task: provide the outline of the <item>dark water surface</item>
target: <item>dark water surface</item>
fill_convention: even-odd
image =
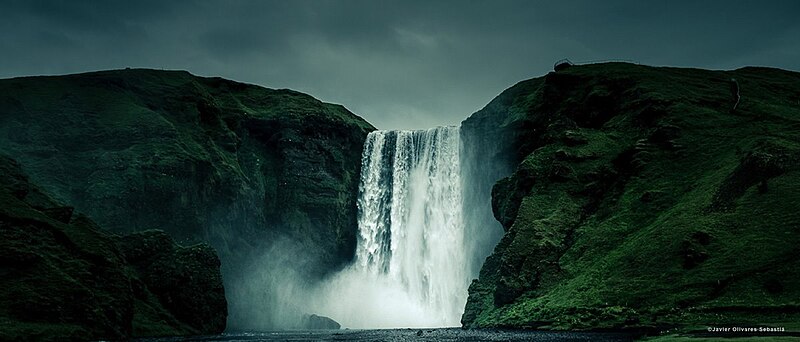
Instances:
[[[529,331],[482,329],[465,330],[460,328],[438,328],[436,329],[391,329],[369,330],[334,330],[282,331],[247,333],[237,333],[209,336],[143,339],[134,340],[140,342],[171,342],[194,341],[248,342],[265,341],[531,341],[554,342],[586,342],[591,341],[604,342],[633,341],[632,335],[608,333]]]

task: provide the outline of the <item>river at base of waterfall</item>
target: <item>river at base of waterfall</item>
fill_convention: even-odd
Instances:
[[[243,342],[270,341],[402,341],[527,341],[550,342],[586,342],[590,341],[605,342],[611,342],[634,341],[634,336],[629,334],[615,333],[532,331],[485,329],[437,328],[433,329],[408,329],[332,330],[309,330],[235,333],[212,336],[205,336],[170,338],[155,338],[134,340],[140,342],[173,342],[196,341]]]

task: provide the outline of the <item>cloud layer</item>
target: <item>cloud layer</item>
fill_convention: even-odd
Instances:
[[[0,78],[28,75],[73,73],[93,70],[132,67],[183,69],[202,76],[219,76],[274,88],[293,88],[329,102],[340,103],[382,129],[420,128],[457,123],[487,103],[501,91],[517,81],[547,73],[556,60],[567,57],[575,61],[622,59],[646,64],[726,69],[758,64],[800,71],[800,1],[757,2],[753,1],[613,1],[560,1],[556,3],[521,1],[395,1],[298,1],[0,1]]]

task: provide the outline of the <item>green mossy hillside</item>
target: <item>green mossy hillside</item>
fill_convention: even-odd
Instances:
[[[0,80],[0,148],[19,162],[31,178],[61,200],[68,202],[109,230],[123,233],[162,227],[180,241],[212,242],[226,255],[248,246],[257,245],[269,232],[278,230],[311,239],[326,246],[331,260],[348,259],[355,241],[353,228],[360,153],[366,135],[373,127],[341,106],[323,103],[310,96],[290,90],[274,90],[217,78],[196,77],[186,72],[137,69],[128,69],[51,77],[28,77]]]
[[[276,90],[222,79],[200,77],[181,71],[126,69],[61,76],[29,77],[0,80],[0,150],[17,160],[31,179],[61,201],[70,204],[108,230],[122,234],[160,228],[181,243],[209,243],[219,252],[226,284],[243,284],[253,268],[265,268],[250,264],[272,248],[273,241],[287,242],[306,252],[296,267],[310,277],[318,277],[341,267],[353,259],[357,235],[356,204],[363,142],[373,126],[341,106],[322,102],[306,94],[284,89]],[[249,306],[253,298],[232,298],[232,314],[241,315],[239,322],[254,314],[237,309],[239,304]]]
[[[218,256],[207,244],[180,248],[162,232],[149,232],[160,237],[158,246],[147,250],[148,255],[160,263],[160,269],[144,269],[130,246],[143,239],[137,235],[121,237],[107,233],[84,215],[73,215],[73,208],[59,204],[30,182],[13,160],[0,156],[0,236],[0,341],[46,340],[51,341],[112,339],[121,340],[134,336],[205,334],[221,333],[225,328],[226,306]]]
[[[658,329],[682,325],[778,324],[800,320],[800,181],[800,74],[782,70],[751,67],[730,71],[651,67],[621,63],[608,63],[572,67],[515,85],[474,116],[496,116],[492,121],[510,131],[517,167],[512,176],[500,180],[492,190],[494,216],[504,225],[505,235],[481,270],[480,278],[473,281],[462,322],[464,326],[567,329]]]

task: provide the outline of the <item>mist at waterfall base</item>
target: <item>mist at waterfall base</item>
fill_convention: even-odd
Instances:
[[[303,276],[303,267],[310,261],[304,260],[304,246],[293,240],[278,241],[253,263],[246,281],[232,289],[235,298],[244,298],[244,303],[236,303],[238,310],[248,313],[235,318],[251,321],[240,325],[268,329],[285,329],[302,328],[301,322],[304,315],[315,314],[330,317],[346,328],[364,328],[447,327],[459,326],[471,280],[476,277],[482,263],[502,235],[502,227],[492,218],[490,198],[491,186],[496,179],[475,179],[498,177],[495,172],[474,172],[487,169],[475,155],[474,147],[465,145],[459,127],[438,127],[427,130],[407,131],[375,131],[369,134],[365,142],[358,199],[358,238],[354,263],[320,281],[310,281]]]

